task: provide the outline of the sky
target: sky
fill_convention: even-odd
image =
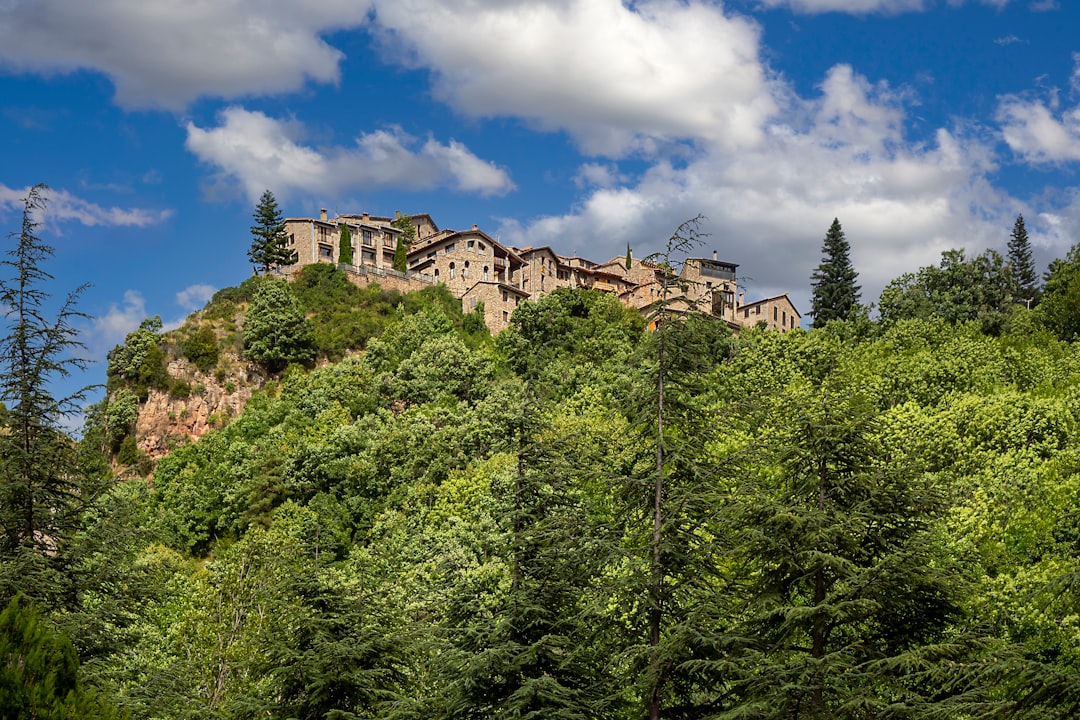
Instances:
[[[844,227],[865,303],[873,303],[889,280],[937,262],[945,249],[1004,251],[1017,214],[1024,215],[1039,271],[1080,239],[1080,6],[1073,0],[96,0],[0,0],[0,226],[4,237],[19,229],[23,196],[37,182],[51,187],[39,234],[57,253],[43,268],[56,277],[48,289],[58,296],[89,281],[79,308],[93,317],[79,326],[91,367],[79,380],[104,382],[106,353],[147,317],[156,315],[173,328],[220,288],[237,285],[253,272],[246,256],[255,202],[269,188],[288,217],[317,217],[317,213],[429,213],[442,229],[478,227],[507,244],[541,246],[603,262],[632,248],[638,258],[660,250],[680,222],[702,215],[700,254],[735,262],[748,301],[786,292],[806,318],[825,231],[836,217]]]

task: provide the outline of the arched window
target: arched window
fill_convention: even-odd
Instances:
[[[438,282],[440,278],[440,272],[438,268],[436,268],[433,273],[435,282]]]
[[[463,268],[463,278],[468,278],[469,276],[469,265],[470,265],[469,261],[465,261]]]
[[[482,277],[483,281],[488,281],[489,279],[489,268],[487,265],[483,266],[483,272]]]
[[[455,276],[455,269],[456,267],[454,262],[449,263],[449,278],[454,280]]]

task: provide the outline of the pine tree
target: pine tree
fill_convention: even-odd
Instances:
[[[64,531],[70,529],[86,497],[79,481],[71,440],[62,432],[63,424],[85,398],[89,387],[64,398],[55,399],[48,388],[51,382],[85,366],[85,362],[71,354],[81,348],[73,322],[87,317],[76,309],[76,303],[86,285],[70,293],[51,320],[45,317],[50,294],[41,286],[53,277],[40,267],[54,250],[35,235],[38,224],[33,215],[45,209],[44,185],[37,185],[25,198],[21,232],[11,234],[17,243],[2,263],[13,275],[0,280],[0,302],[6,310],[8,333],[0,339],[0,398],[8,407],[7,426],[0,436],[0,521],[4,549],[10,552],[21,546],[51,555]]]
[[[287,248],[288,239],[283,218],[271,190],[266,190],[260,198],[253,215],[255,223],[250,229],[253,239],[248,256],[256,270],[265,273],[276,267],[295,264],[297,260],[296,252]]]
[[[347,224],[342,223],[341,227],[339,245],[339,264],[353,265],[353,252],[351,232]]]
[[[628,242],[626,255],[625,260],[625,268],[629,271],[632,267],[632,252],[630,246]]]
[[[1037,282],[1037,277],[1032,258],[1032,250],[1022,215],[1018,215],[1008,243],[1008,263],[1010,276],[1011,288],[1014,298],[1018,302],[1024,302],[1030,307],[1037,301],[1039,293]]]
[[[852,266],[849,255],[851,250],[838,220],[835,218],[824,239],[822,249],[823,259],[812,275],[812,284],[813,290],[811,314],[814,318],[812,327],[822,327],[831,320],[847,319],[858,306],[860,295],[860,287],[856,284],[857,273]]]

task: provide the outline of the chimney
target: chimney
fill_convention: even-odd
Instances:
[[[396,210],[395,209],[394,216],[394,221],[399,220],[401,216],[400,211]]]
[[[716,250],[713,250],[712,255],[712,257],[713,261],[717,261],[718,259]]]
[[[362,215],[361,221],[364,223],[368,223],[370,220],[369,214],[365,212]]]
[[[324,222],[327,221],[327,211],[325,208],[321,208],[320,211],[320,220]]]
[[[744,297],[745,299],[745,294],[740,292],[738,296],[738,301],[739,307],[743,306],[745,304]]]
[[[478,228],[477,224],[473,224],[472,226],[472,230],[477,232]]]

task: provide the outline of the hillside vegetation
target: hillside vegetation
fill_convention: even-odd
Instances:
[[[82,478],[79,523],[5,557],[2,588],[47,612],[52,635],[19,635],[15,654],[72,645],[82,666],[67,664],[82,707],[133,718],[888,718],[1069,717],[1080,699],[1080,615],[1075,587],[1080,549],[1080,351],[1036,310],[963,298],[966,311],[947,318],[931,309],[945,300],[923,276],[907,278],[903,297],[879,323],[857,313],[805,333],[750,328],[733,338],[723,322],[698,314],[654,318],[656,331],[609,294],[565,289],[517,308],[509,329],[494,337],[443,288],[402,296],[349,286],[331,266],[315,266],[291,284],[262,276],[225,290],[176,331],[149,320],[109,356],[109,398],[94,409],[68,471]],[[156,393],[180,399],[245,393],[243,405],[151,463],[134,442],[138,414]],[[12,605],[9,622],[36,628],[42,621]],[[43,680],[11,675],[5,687],[43,687]]]

